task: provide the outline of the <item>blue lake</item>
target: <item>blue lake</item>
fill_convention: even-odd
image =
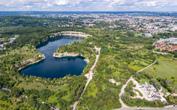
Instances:
[[[21,70],[21,73],[24,75],[30,76],[34,76],[46,78],[60,78],[69,75],[78,75],[82,74],[84,68],[87,64],[83,57],[73,57],[55,58],[53,57],[53,53],[60,47],[65,45],[69,45],[69,44],[74,42],[78,42],[81,40],[72,38],[66,38],[64,37],[53,41],[49,41],[44,45],[39,47],[38,50],[39,51],[43,54],[45,55],[46,59],[36,64],[31,65]]]

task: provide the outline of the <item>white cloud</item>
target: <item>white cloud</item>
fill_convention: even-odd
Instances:
[[[62,10],[78,10],[83,11],[88,10],[86,11],[94,10],[98,10],[96,11],[102,10],[102,11],[106,10],[121,11],[129,11],[133,10],[146,11],[146,10],[150,11],[150,10],[154,11],[154,8],[156,11],[160,10],[165,11],[174,10],[172,11],[177,11],[177,0],[0,0],[0,10],[42,10],[55,10],[53,11]]]
[[[57,5],[66,5],[70,2],[67,0],[54,0],[53,3]]]
[[[158,2],[153,0],[154,1],[144,1],[135,3],[135,6],[139,6],[152,7],[158,6]]]

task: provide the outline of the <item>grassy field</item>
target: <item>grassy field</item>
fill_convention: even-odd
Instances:
[[[177,60],[169,57],[164,57],[160,56],[159,58],[158,56],[158,63],[148,69],[143,72],[144,73],[148,75],[159,82],[160,82],[161,85],[166,88],[169,92],[176,93],[177,93],[177,71],[176,73],[177,69]]]
[[[177,60],[172,59],[163,57],[160,57],[158,60],[158,64],[155,65],[147,70],[146,73],[150,74],[157,77],[164,78],[173,78],[171,77],[177,78],[177,70],[176,72],[177,68]]]

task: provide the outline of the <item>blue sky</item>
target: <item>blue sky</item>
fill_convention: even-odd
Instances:
[[[177,13],[177,0],[0,0],[0,11],[176,11]]]

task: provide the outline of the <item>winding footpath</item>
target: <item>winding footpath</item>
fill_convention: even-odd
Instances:
[[[142,69],[137,72],[138,73],[139,73],[147,69],[157,63],[157,61],[156,59],[153,63]]]
[[[130,81],[134,81],[133,77],[131,76],[127,81],[122,87],[119,95],[119,100],[121,104],[122,108],[130,108],[123,102],[122,97],[125,92],[125,89]],[[153,63],[138,71],[137,73],[139,73],[152,66],[158,61],[156,59]]]
[[[95,61],[93,65],[90,69],[89,71],[85,76],[87,79],[87,81],[83,90],[78,100],[78,101],[75,102],[72,107],[73,109],[71,110],[77,110],[77,106],[81,97],[82,97],[86,90],[89,84],[93,78],[94,74],[94,70],[96,66],[100,56],[101,48],[95,47],[96,53],[96,57]]]
[[[127,81],[122,87],[119,95],[119,101],[121,104],[121,108],[119,109],[114,109],[117,110],[177,110],[177,106],[173,106],[173,105],[166,106],[162,108],[158,107],[130,107],[123,102],[122,97],[125,92],[125,89],[130,81],[132,81],[136,83],[136,80],[131,76]],[[137,72],[138,73],[139,73],[152,66],[155,64],[156,64],[157,60],[156,59],[153,63],[142,69]]]

